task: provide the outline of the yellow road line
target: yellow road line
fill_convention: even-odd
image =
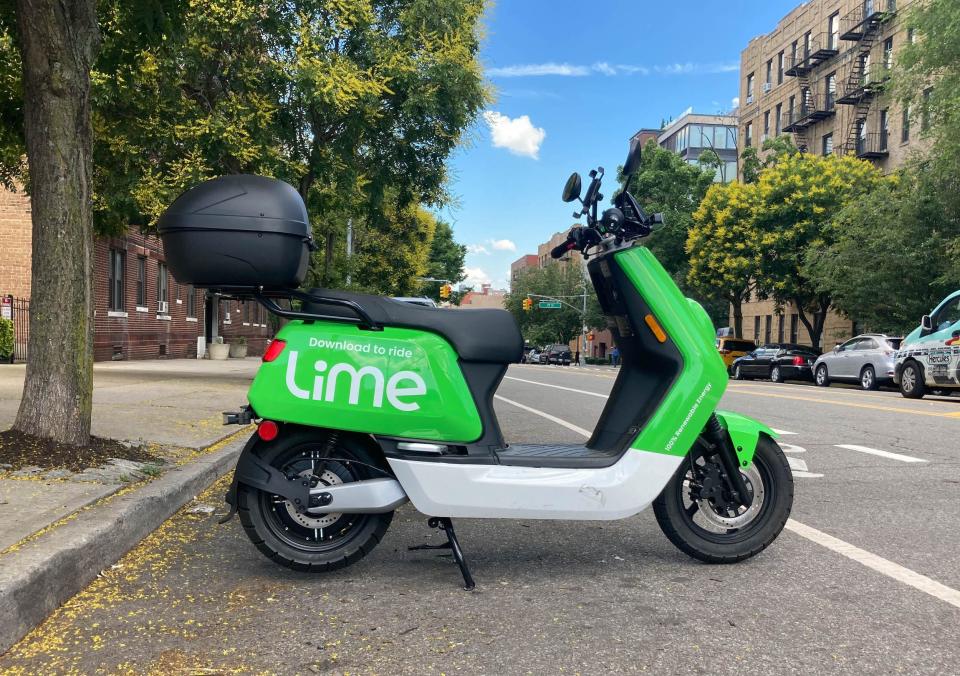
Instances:
[[[914,409],[842,401],[829,399],[770,393],[766,389],[745,387],[732,385],[727,390],[734,392],[753,394],[760,396],[838,405],[849,407],[896,412],[935,417],[960,418],[960,412],[942,412],[922,411]]]

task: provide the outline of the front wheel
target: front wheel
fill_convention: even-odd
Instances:
[[[816,385],[823,387],[826,387],[830,385],[830,381],[829,379],[826,365],[822,364],[816,368],[815,379]]]
[[[246,534],[261,552],[276,563],[295,570],[310,572],[325,572],[348,566],[370,553],[383,537],[393,517],[393,512],[374,514],[345,514],[337,513],[311,514],[298,512],[289,500],[239,483],[237,489],[238,513]],[[340,484],[383,476],[384,472],[375,458],[361,444],[330,440],[328,433],[319,430],[295,432],[263,445],[258,454],[261,460],[289,476],[299,476],[310,481],[311,486]]]
[[[692,557],[708,563],[734,563],[756,555],[776,539],[790,515],[793,501],[793,476],[785,456],[776,441],[761,434],[752,464],[741,471],[754,499],[748,508],[725,505],[725,496],[714,493],[712,497],[703,498],[702,493],[722,481],[723,466],[714,446],[701,437],[653,505],[657,520],[664,533],[674,545]]]
[[[919,366],[913,362],[909,362],[903,366],[900,378],[900,390],[903,397],[910,398],[922,398],[926,392],[925,384],[922,372]]]

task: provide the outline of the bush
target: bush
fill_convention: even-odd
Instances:
[[[609,358],[604,358],[586,357],[586,364],[591,365],[605,365],[610,364]]]
[[[5,318],[0,318],[0,361],[10,361],[14,351],[14,344],[13,321]]]

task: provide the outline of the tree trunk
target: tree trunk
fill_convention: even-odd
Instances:
[[[743,337],[743,325],[742,302],[740,295],[738,294],[731,299],[731,304],[733,312],[734,322],[734,335],[739,338]]]
[[[23,68],[26,148],[29,168],[32,221],[32,274],[29,353],[24,390],[14,428],[23,432],[77,446],[89,443],[92,400],[93,327],[92,306],[92,134],[90,118],[90,68],[100,41],[94,0],[17,0],[16,11]]]
[[[821,350],[822,333],[829,305],[825,306],[821,304],[819,309],[813,313],[813,321],[811,322],[800,304],[793,300],[795,306],[800,320],[807,330],[813,347]]]

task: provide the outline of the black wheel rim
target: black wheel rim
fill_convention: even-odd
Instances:
[[[706,502],[700,503],[691,499],[689,495],[689,483],[692,479],[693,473],[690,463],[698,463],[705,460],[705,452],[699,441],[696,448],[692,451],[687,463],[687,470],[683,480],[677,482],[674,497],[682,519],[695,534],[705,540],[718,544],[734,544],[746,540],[757,530],[763,527],[778,498],[778,492],[769,467],[759,454],[754,455],[753,463],[760,480],[764,494],[762,503],[754,517],[742,527],[728,529],[724,532],[716,532],[706,528],[698,522],[698,512],[702,509],[713,509]],[[744,474],[749,487],[753,489],[748,477]]]
[[[287,499],[260,490],[258,505],[266,525],[272,534],[289,546],[301,550],[315,553],[339,549],[360,535],[372,515],[365,514],[315,515],[297,515]],[[353,456],[341,448],[335,448],[331,454],[332,458],[323,462],[322,457],[324,449],[322,444],[306,444],[289,449],[271,462],[272,466],[284,472],[287,476],[298,475],[311,478],[311,485],[328,485],[361,480],[369,477],[367,468],[354,462]]]

